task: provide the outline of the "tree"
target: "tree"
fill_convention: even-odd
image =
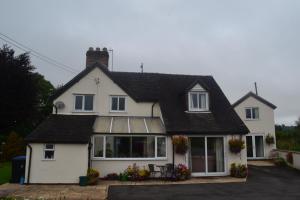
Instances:
[[[14,132],[12,132],[8,135],[6,143],[3,145],[2,154],[2,160],[10,160],[14,157],[20,155],[24,155],[25,153],[25,148],[23,138],[21,137],[16,133]]]
[[[300,116],[296,122],[297,129],[298,127],[300,130]]]
[[[48,100],[53,91],[54,88],[50,82],[44,79],[44,77],[38,73],[34,71],[35,67],[31,64],[29,54],[26,53],[15,56],[15,51],[8,46],[4,45],[2,49],[0,47],[0,87],[2,94],[0,100],[0,134],[5,135],[13,131],[15,131],[23,136],[24,136],[31,132],[47,115],[51,113],[52,103]]]

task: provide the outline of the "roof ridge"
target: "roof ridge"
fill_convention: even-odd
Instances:
[[[157,75],[164,75],[179,76],[197,77],[213,77],[213,75],[200,75],[184,74],[178,74],[180,73],[176,74],[168,73],[150,72],[135,72],[119,71],[109,71],[109,73],[117,73],[132,74],[142,74],[140,75],[144,74]]]

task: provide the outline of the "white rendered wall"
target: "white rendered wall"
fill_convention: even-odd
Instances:
[[[88,165],[88,144],[55,144],[55,160],[43,160],[43,144],[30,144],[32,147],[32,155],[30,175],[30,183],[79,183],[79,176],[85,176],[87,171]],[[29,147],[27,147],[26,154],[26,167],[25,182],[27,183],[28,168],[29,160]]]
[[[270,107],[265,104],[262,103],[256,99],[252,97],[249,97],[241,103],[235,107],[235,110],[240,117],[243,121],[250,131],[249,135],[254,134],[262,134],[264,137],[264,146],[265,158],[269,158],[271,150],[276,149],[276,144],[275,127],[274,114],[274,110]],[[259,119],[257,120],[250,120],[246,119],[245,108],[247,107],[258,107],[259,109]],[[269,145],[266,143],[265,138],[268,134],[272,135],[275,139],[275,144]]]

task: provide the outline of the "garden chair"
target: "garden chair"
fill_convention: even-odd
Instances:
[[[161,173],[160,171],[156,171],[155,169],[155,165],[153,164],[148,164],[148,166],[150,173],[150,177],[155,178],[156,176],[156,174]]]
[[[166,175],[165,173],[166,178],[172,178],[174,170],[173,164],[172,163],[168,163],[167,165],[166,163]]]

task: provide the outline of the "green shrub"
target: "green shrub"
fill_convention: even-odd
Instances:
[[[279,157],[280,158],[275,158],[273,161],[276,166],[281,166],[282,167],[287,166],[287,164],[285,160],[283,158]]]
[[[246,165],[241,164],[235,165],[237,164],[233,163],[232,162],[230,170],[230,174],[232,177],[243,178],[247,177],[248,173],[248,167],[247,169]]]

